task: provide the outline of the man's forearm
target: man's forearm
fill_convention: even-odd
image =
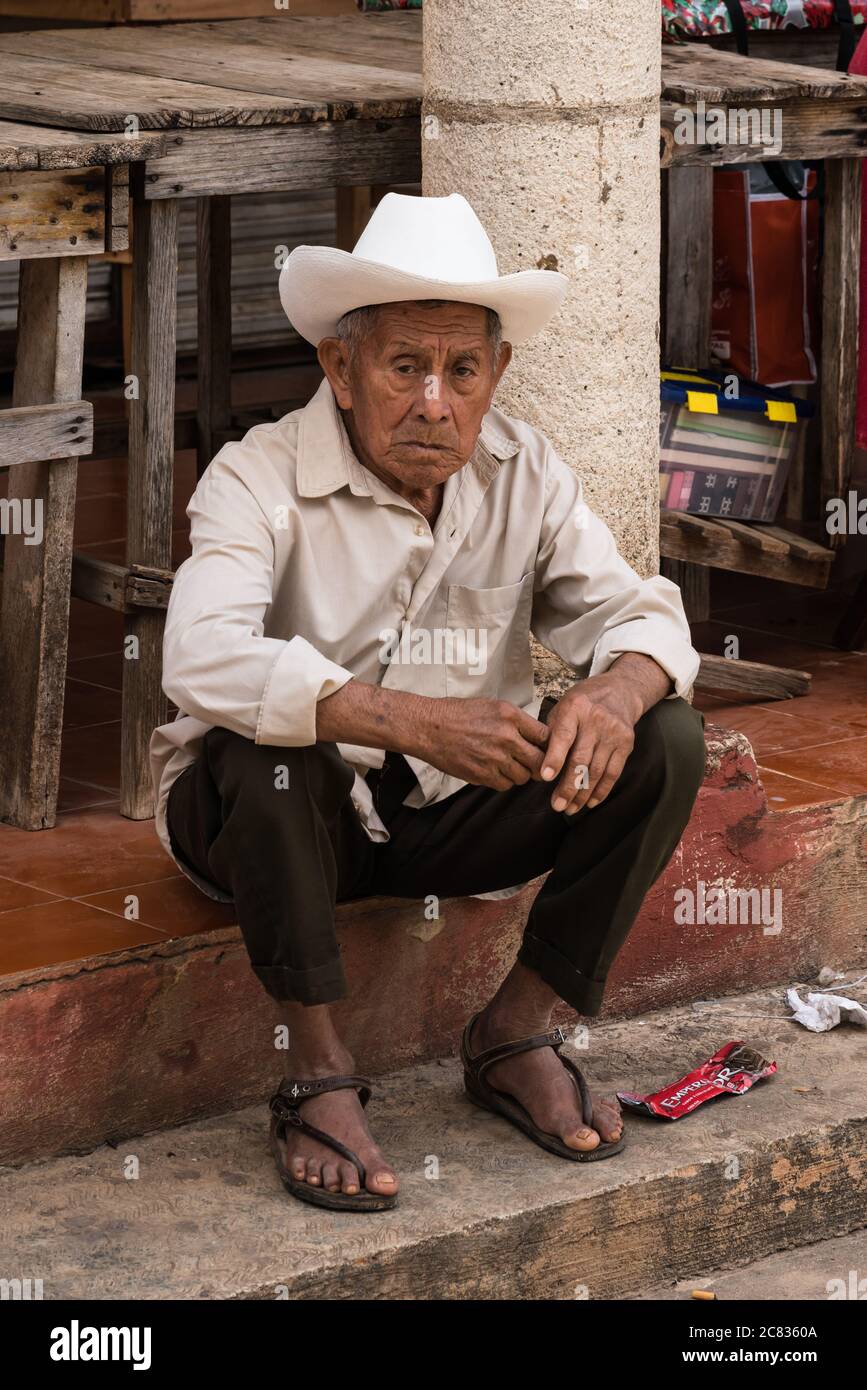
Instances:
[[[318,701],[316,715],[316,734],[318,740],[348,743],[366,747],[390,749],[403,754],[419,755],[424,746],[424,735],[432,716],[432,709],[436,702],[433,698],[409,692],[394,690],[363,682],[353,678],[333,694]]]
[[[607,674],[619,683],[622,682],[628,686],[629,692],[635,701],[635,722],[672,691],[672,681],[669,675],[650,657],[640,653],[626,652],[614,661]]]

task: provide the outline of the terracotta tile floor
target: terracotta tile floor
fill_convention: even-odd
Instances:
[[[50,831],[31,833],[0,825],[0,975],[232,924],[233,910],[205,898],[179,873],[157,842],[152,822],[132,822],[119,816],[120,696],[123,668],[121,615],[73,599],[58,825]],[[813,674],[811,694],[790,701],[738,700],[728,695],[700,694],[695,701],[710,720],[744,731],[754,747],[771,804],[781,811],[867,793],[867,654],[838,652],[828,643],[840,606],[835,597],[735,575],[714,575],[713,620],[694,631],[698,648],[721,654],[726,637],[739,637],[741,658],[797,667]],[[120,460],[82,463],[77,516],[78,547],[111,560],[123,556],[125,462]],[[176,458],[175,564],[188,552],[183,506],[194,485],[194,459],[188,452]]]

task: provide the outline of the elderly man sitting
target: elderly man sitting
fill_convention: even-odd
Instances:
[[[160,837],[181,868],[210,896],[233,901],[254,972],[283,1010],[294,1069],[272,1100],[271,1142],[282,1180],[294,1196],[332,1209],[372,1211],[394,1206],[399,1180],[369,1132],[364,1109],[371,1091],[335,1030],[329,1005],[347,993],[333,919],[336,900],[358,896],[500,895],[548,872],[528,915],[517,959],[491,1001],[467,1023],[461,1046],[468,1093],[549,1151],[575,1162],[608,1157],[624,1146],[617,1100],[593,1098],[550,1018],[560,1000],[586,1016],[598,1013],[608,972],[649,888],[674,853],[705,769],[702,718],[682,699],[698,668],[677,587],[659,576],[643,581],[619,556],[608,528],[583,505],[579,481],[538,430],[491,407],[514,344],[540,330],[559,306],[568,284],[556,271],[528,271],[500,277],[489,238],[465,199],[388,196],[382,200],[353,252],[299,246],[281,271],[282,304],[299,332],[316,345],[325,380],[308,405],[225,446],[209,466],[190,503],[192,555],[177,572],[165,635],[164,686],[180,714],[151,741]],[[578,680],[558,701],[534,699],[529,632],[573,668]]]

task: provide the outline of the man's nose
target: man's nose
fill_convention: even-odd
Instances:
[[[420,390],[415,405],[416,414],[418,418],[430,423],[438,423],[450,418],[451,410],[441,379],[434,377],[428,377]]]

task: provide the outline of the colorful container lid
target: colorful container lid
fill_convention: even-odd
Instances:
[[[816,411],[812,403],[795,397],[785,390],[766,387],[739,377],[730,372],[696,374],[672,369],[660,372],[660,401],[686,405],[692,412],[715,415],[726,411],[739,411],[762,414],[775,423],[794,423],[801,419],[812,417]],[[732,393],[732,382],[736,389]]]

